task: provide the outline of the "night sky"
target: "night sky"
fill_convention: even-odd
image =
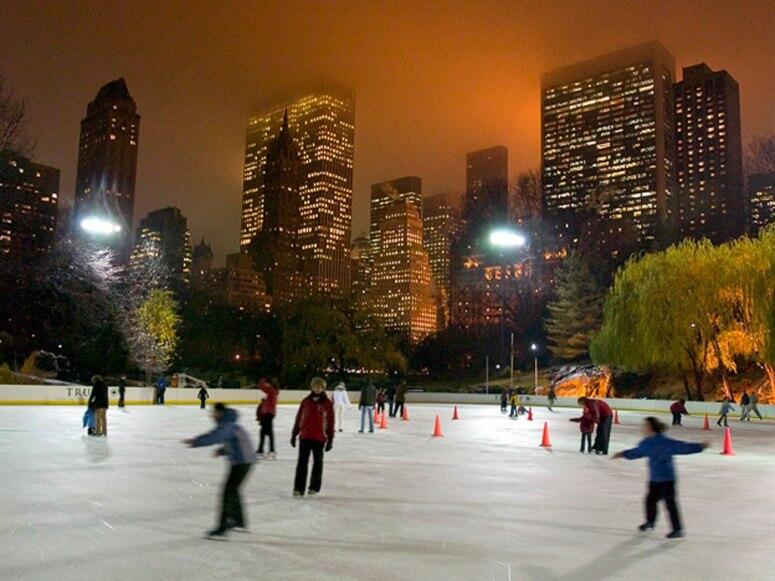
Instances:
[[[540,164],[539,85],[542,71],[655,38],[675,55],[678,68],[705,60],[713,69],[725,68],[740,83],[744,145],[754,136],[775,133],[772,93],[775,74],[775,11],[771,2],[624,2],[517,2],[395,2],[235,2],[178,2],[41,2],[0,0],[0,71],[10,86],[27,98],[37,145],[35,160],[62,169],[61,193],[67,201],[73,196],[80,119],[101,85],[123,75],[141,115],[135,218],[165,205],[178,205],[187,217],[195,241],[203,235],[214,244],[217,261],[238,248],[244,135],[248,117],[308,81],[334,78],[356,89],[354,233],[366,230],[368,223],[368,194],[371,183],[409,174],[421,176],[425,194],[464,190],[465,152],[501,143],[509,147],[511,175]]]

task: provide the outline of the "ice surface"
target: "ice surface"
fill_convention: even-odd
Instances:
[[[99,579],[498,579],[772,579],[775,575],[775,424],[732,423],[736,457],[721,457],[722,431],[702,432],[700,417],[687,418],[688,427],[670,430],[675,437],[714,442],[708,452],[678,459],[679,495],[688,537],[681,541],[664,541],[667,524],[662,512],[655,532],[637,534],[646,479],[646,461],[617,461],[578,453],[578,426],[567,421],[577,410],[553,414],[537,408],[535,422],[507,420],[495,406],[461,406],[462,420],[451,422],[452,406],[410,405],[411,422],[394,421],[374,435],[358,435],[355,407],[346,416],[346,432],[337,435],[333,451],[327,455],[322,492],[318,498],[293,499],[291,493],[295,457],[288,440],[295,407],[281,405],[276,425],[279,459],[258,464],[243,487],[252,532],[220,543],[201,539],[212,524],[225,461],[210,456],[212,449],[186,449],[179,441],[211,427],[208,414],[194,407],[134,407],[108,410],[109,439],[87,439],[80,428],[82,407],[0,407],[0,493],[0,579]],[[622,425],[613,427],[612,450],[617,451],[638,441],[640,414],[621,413]],[[554,448],[550,451],[538,448],[544,419],[549,420]],[[445,438],[431,439],[434,413],[441,414]],[[255,436],[254,410],[243,406],[240,418]]]

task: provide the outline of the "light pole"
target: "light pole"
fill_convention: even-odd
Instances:
[[[512,331],[511,335],[510,348],[510,386],[513,391],[514,385],[514,334]]]
[[[534,394],[538,387],[538,357],[537,359],[538,351],[538,345],[535,343],[531,343],[531,350],[534,355]]]
[[[486,366],[485,373],[486,371],[485,384],[486,394],[489,394],[489,356],[486,356]]]

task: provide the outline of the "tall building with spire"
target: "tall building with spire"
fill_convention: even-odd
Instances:
[[[292,136],[286,111],[278,134],[267,146],[263,180],[263,209],[262,228],[254,237],[250,252],[264,278],[267,291],[276,303],[288,302],[308,295],[310,290],[309,280],[312,273],[306,270],[311,257],[302,254],[302,231],[301,204],[302,164],[298,146]]]
[[[78,162],[75,189],[75,227],[79,227],[84,219],[95,219],[116,225],[121,230],[102,240],[116,251],[118,261],[122,263],[128,259],[131,242],[131,231],[133,222],[138,142],[140,120],[135,103],[130,94],[124,79],[120,78],[103,86],[87,108],[87,115],[81,122]]]
[[[242,216],[240,242],[242,250],[246,251],[263,227],[266,199],[264,182],[269,144],[273,140],[287,110],[288,126],[297,144],[301,163],[299,240],[306,270],[314,293],[336,293],[349,291],[350,281],[350,246],[352,214],[354,135],[354,96],[351,90],[337,89],[311,93],[250,119],[248,124],[243,182]]]

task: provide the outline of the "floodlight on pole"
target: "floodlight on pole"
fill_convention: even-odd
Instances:
[[[86,232],[93,235],[104,236],[109,236],[117,233],[121,231],[121,225],[109,219],[97,216],[89,216],[82,219],[79,226]]]
[[[505,228],[499,228],[490,232],[489,237],[489,241],[492,246],[503,248],[519,248],[525,246],[527,240],[524,235],[514,230]]]

